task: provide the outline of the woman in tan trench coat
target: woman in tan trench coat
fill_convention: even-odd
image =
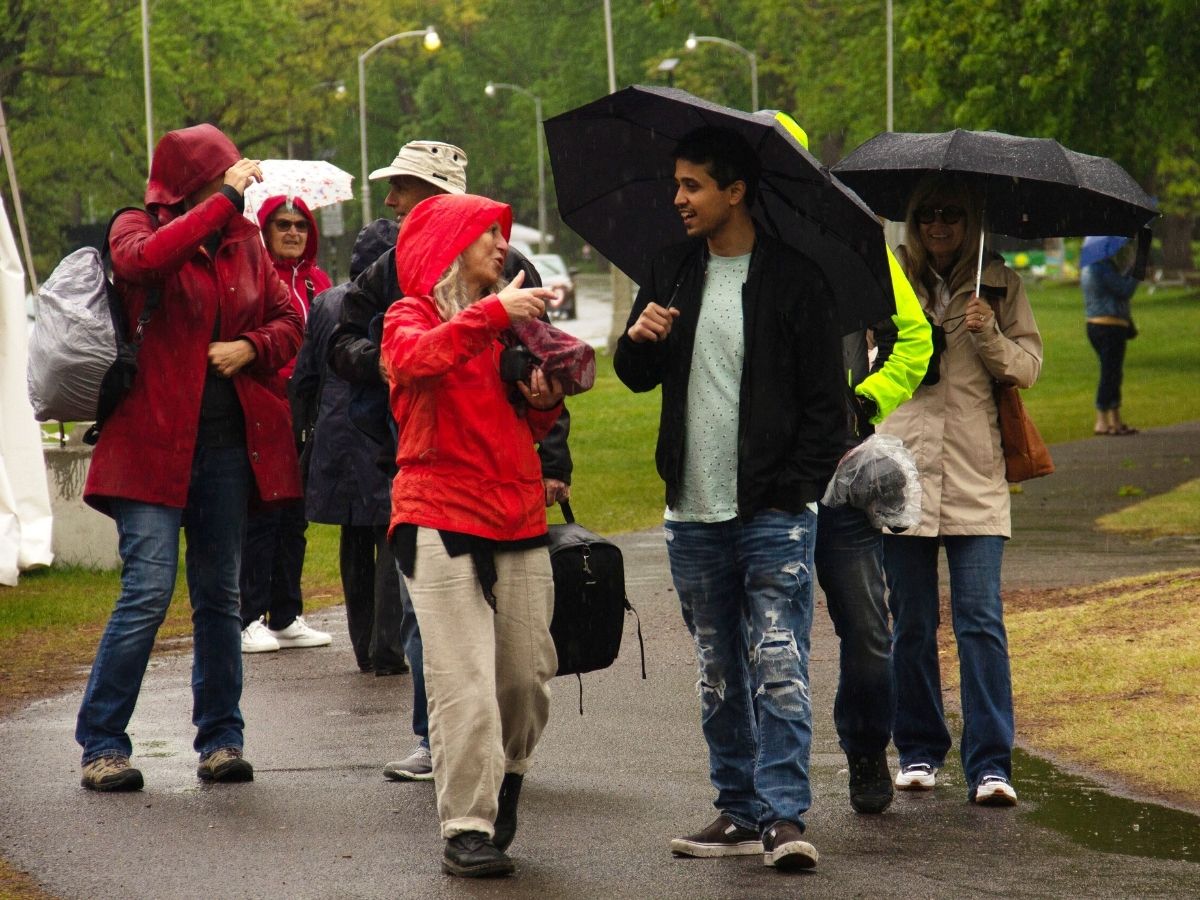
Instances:
[[[952,620],[959,652],[963,733],[960,749],[970,800],[983,805],[1013,806],[1018,798],[1010,783],[1014,730],[1010,671],[1000,592],[1000,576],[1004,542],[1010,535],[1009,497],[993,390],[995,380],[1030,388],[1040,374],[1042,343],[1019,276],[996,258],[985,258],[979,299],[974,292],[983,210],[965,182],[940,175],[921,184],[910,199],[906,221],[906,243],[899,256],[934,328],[935,350],[924,384],[877,429],[901,437],[914,455],[921,478],[923,511],[919,525],[901,535],[884,536],[885,564],[894,629],[893,664],[898,695],[893,737],[900,755],[897,789],[931,790],[951,744],[942,707],[937,642],[939,620],[938,547],[945,548],[950,577]]]

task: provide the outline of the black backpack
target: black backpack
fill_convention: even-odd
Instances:
[[[558,656],[558,675],[579,675],[611,666],[618,656],[627,611],[635,614],[641,656],[642,678],[646,678],[644,651],[639,617],[626,597],[623,556],[616,545],[576,523],[569,503],[565,501],[559,503],[566,523],[549,525],[549,549],[554,578],[555,607],[550,629]],[[582,682],[580,678],[580,711],[582,715]]]

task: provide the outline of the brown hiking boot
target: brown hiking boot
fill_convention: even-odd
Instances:
[[[764,865],[778,870],[787,872],[813,868],[817,864],[818,854],[814,846],[802,839],[802,832],[797,824],[781,819],[764,831],[762,838],[764,853]]]
[[[196,773],[200,779],[207,782],[248,782],[253,780],[253,767],[243,756],[240,748],[226,747],[214,751],[201,760]]]
[[[102,792],[135,791],[143,789],[143,774],[137,769],[130,766],[128,757],[120,754],[111,754],[94,759],[82,767],[81,785],[87,789]]]
[[[711,823],[699,832],[695,834],[674,839],[670,843],[671,852],[678,856],[705,858],[751,855],[763,852],[763,845],[756,831],[739,826],[722,813]]]

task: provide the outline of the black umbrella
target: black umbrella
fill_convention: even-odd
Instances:
[[[714,104],[677,89],[633,86],[545,121],[560,215],[577,233],[636,282],[643,283],[654,257],[664,248],[687,238],[675,206],[674,164],[669,155],[681,137],[698,127],[711,126],[734,129],[758,152],[762,167],[759,195],[752,208],[753,216],[771,233],[810,256],[823,269],[835,294],[841,324],[847,333],[865,328],[893,314],[895,307],[882,227],[870,210],[823,167],[772,116],[748,114]]]
[[[919,182],[927,175],[941,173],[963,176],[981,193],[988,230],[1022,238],[1089,235],[1133,235],[1156,215],[1156,205],[1125,170],[1111,159],[1075,152],[1050,139],[1022,137],[995,132],[958,131],[939,133],[884,132],[865,142],[834,167],[833,172],[860,195],[874,211],[893,221],[903,221],[910,196]]]

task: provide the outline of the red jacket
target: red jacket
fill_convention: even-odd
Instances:
[[[533,444],[544,437],[561,412],[561,405],[545,412],[533,409],[518,413],[508,398],[510,388],[499,379],[500,334],[511,324],[498,296],[490,295],[443,322],[432,297],[432,287],[456,256],[498,219],[507,238],[512,220],[510,207],[475,195],[437,195],[418,204],[406,218],[397,241],[397,276],[407,295],[392,305],[385,317],[381,356],[390,384],[391,407],[400,430],[396,459],[399,469],[392,488],[392,526],[408,523],[503,541],[539,536],[547,531],[541,466]]]
[[[290,290],[292,302],[306,326],[311,299],[333,285],[330,278],[316,263],[319,246],[318,228],[314,216],[301,198],[297,197],[291,201],[295,211],[303,215],[309,223],[309,232],[303,256],[296,260],[272,259],[276,272]],[[275,195],[264,201],[258,212],[259,225],[265,234],[268,219],[288,198],[283,195]],[[295,365],[295,356],[279,371],[283,378],[290,379]]]
[[[145,200],[159,227],[155,228],[143,212],[126,212],[115,221],[110,238],[113,266],[131,328],[142,310],[150,284],[161,286],[160,304],[147,325],[139,356],[139,371],[130,392],[107,421],[95,448],[85,488],[85,502],[107,513],[109,498],[124,498],[183,509],[186,503],[207,364],[207,349],[220,311],[219,341],[246,338],[256,349],[256,360],[232,378],[245,418],[247,449],[260,498],[267,502],[302,496],[288,406],[276,371],[297,353],[303,333],[299,314],[294,310],[254,226],[219,192],[184,213],[180,202],[240,159],[238,150],[216,127],[202,125],[166,134],[155,150]],[[200,245],[218,229],[222,238],[214,261]]]

